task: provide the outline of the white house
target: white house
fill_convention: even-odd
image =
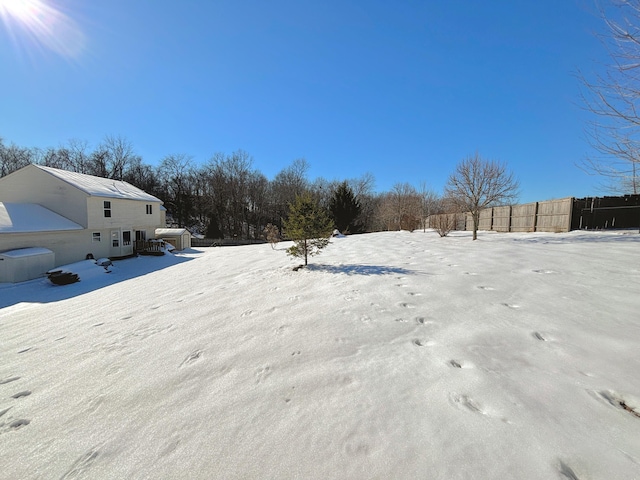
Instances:
[[[126,182],[108,179],[36,165],[29,165],[0,179],[0,252],[36,247],[51,250],[55,257],[55,266],[83,260],[90,254],[96,257],[123,257],[134,253],[135,242],[155,238],[155,229],[165,226],[164,211],[161,200]],[[3,267],[0,260],[0,282]]]

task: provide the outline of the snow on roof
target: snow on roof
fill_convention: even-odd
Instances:
[[[1,252],[0,256],[8,258],[16,258],[47,254],[51,254],[55,253],[48,249],[39,247],[31,247],[29,248],[25,248]]]
[[[155,231],[156,236],[160,236],[165,235],[165,236],[172,235],[181,235],[185,233],[189,233],[187,229],[185,228],[156,228]]]
[[[24,233],[54,231],[83,230],[82,226],[46,208],[36,204],[0,202],[0,234],[5,233]]]
[[[89,175],[38,165],[34,166],[72,185],[90,195],[95,196],[157,202],[161,202],[161,200],[126,182]]]

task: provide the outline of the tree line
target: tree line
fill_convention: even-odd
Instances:
[[[309,163],[304,159],[296,159],[270,179],[253,166],[253,157],[241,149],[231,153],[215,153],[206,162],[196,163],[191,156],[184,154],[172,154],[165,156],[156,167],[145,163],[130,141],[120,136],[107,136],[93,149],[86,142],[71,140],[61,146],[43,149],[25,147],[7,143],[0,137],[0,178],[31,163],[112,179],[125,181],[159,198],[164,202],[170,226],[188,228],[209,238],[257,239],[264,237],[264,228],[269,224],[276,226],[281,233],[290,208],[298,196],[307,194],[322,208],[328,212],[336,228],[345,234],[388,230],[413,230],[425,227],[429,215],[443,211],[445,204],[440,196],[423,183],[417,188],[408,183],[398,183],[388,192],[375,192],[375,177],[369,172],[356,179],[328,180],[324,178],[308,179]]]

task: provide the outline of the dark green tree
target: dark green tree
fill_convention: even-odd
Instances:
[[[319,254],[321,250],[327,246],[333,230],[333,222],[326,211],[317,204],[309,193],[297,196],[294,203],[289,205],[289,214],[284,223],[285,234],[288,239],[294,241],[294,245],[287,249],[287,253],[293,257],[304,258],[304,265],[308,265],[308,257]]]
[[[348,185],[346,181],[339,184],[329,202],[329,209],[333,218],[336,228],[343,233],[354,232],[358,230],[355,222],[361,211],[361,207],[351,188]]]

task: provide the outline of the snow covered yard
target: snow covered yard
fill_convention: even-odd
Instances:
[[[103,479],[347,479],[640,479],[640,234],[628,232],[549,234],[482,234],[476,243],[463,231],[442,239],[432,232],[390,232],[338,238],[303,271],[291,271],[298,262],[285,256],[283,244],[217,248],[155,258],[141,257],[115,263],[110,274],[86,263],[79,283],[56,287],[43,279],[0,288],[0,479],[98,478]]]

